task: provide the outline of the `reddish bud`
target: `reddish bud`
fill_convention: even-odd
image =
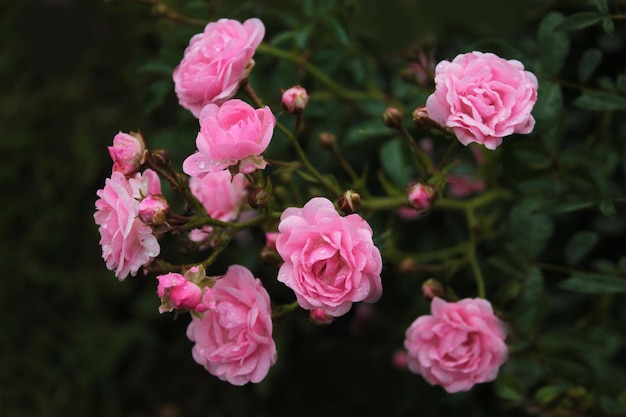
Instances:
[[[360,205],[360,195],[353,190],[347,190],[340,196],[337,202],[339,208],[342,212],[346,214],[350,214],[354,213],[359,209]]]

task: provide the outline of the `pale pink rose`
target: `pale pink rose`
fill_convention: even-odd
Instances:
[[[187,337],[196,344],[192,348],[193,358],[198,364],[202,365],[212,374],[234,385],[243,385],[249,382],[258,383],[267,375],[270,367],[276,360],[276,348],[272,336],[272,328],[270,298],[259,280],[255,278],[249,270],[242,266],[232,264],[224,276],[218,279],[212,288],[216,308],[204,312],[202,318],[194,317],[187,330]]]
[[[309,101],[309,97],[307,91],[302,87],[298,85],[290,88],[283,92],[281,99],[282,105],[285,110],[289,113],[298,114],[305,110],[307,106]]]
[[[235,174],[234,176],[227,170],[206,173],[203,177],[190,177],[189,182],[190,189],[193,195],[202,203],[206,210],[208,215],[218,220],[229,222],[237,219],[241,208],[245,201],[247,196],[247,188],[248,182],[243,174]],[[208,226],[190,231],[189,237],[192,241],[199,242],[203,241],[210,237],[213,228]]]
[[[408,366],[411,371],[421,375],[431,384],[441,385],[448,393],[470,390],[474,384],[492,381],[497,377],[499,367],[506,361],[508,352],[504,341],[506,334],[504,323],[495,316],[490,303],[483,299],[466,299],[456,302],[447,302],[439,298],[434,298],[431,305],[432,314],[418,317],[407,330],[404,345],[408,352]]]
[[[446,189],[449,195],[454,198],[462,198],[485,191],[485,184],[482,180],[469,177],[469,176],[454,174],[447,174],[446,181],[447,184]]]
[[[203,33],[196,34],[192,37],[181,62],[174,70],[173,75],[175,90],[181,106],[189,110],[197,117],[205,105],[211,103],[219,105],[235,95],[241,81],[247,77],[254,63],[252,58],[256,49],[263,39],[265,31],[263,23],[257,18],[247,19],[243,24],[238,21],[229,19],[221,19],[206,26]]]
[[[238,216],[241,208],[247,197],[247,188],[248,182],[244,175],[240,174],[232,175],[227,169],[222,171],[210,172],[201,177],[192,177],[188,180],[191,192],[202,204],[206,210],[208,215],[216,219],[224,221],[230,221],[235,220]]]
[[[278,232],[266,232],[266,246],[272,249],[276,249],[276,240],[279,234]]]
[[[197,152],[187,158],[183,163],[183,171],[190,176],[202,176],[209,172],[221,171],[243,160],[242,165],[253,167],[245,170],[247,174],[257,168],[263,168],[265,164],[259,156],[268,146],[272,137],[276,119],[268,106],[256,110],[246,102],[236,99],[232,99],[219,106],[210,103],[202,109],[199,119],[200,129],[196,139]]]
[[[202,300],[202,289],[196,284],[190,281],[183,275],[176,273],[168,273],[168,274],[157,276],[158,283],[157,290],[157,295],[162,299],[162,303],[159,309],[160,314],[175,309],[184,309],[195,310]]]
[[[130,274],[135,276],[139,268],[151,262],[160,253],[160,246],[150,226],[144,224],[138,217],[139,202],[135,196],[140,194],[142,187],[146,189],[150,188],[160,194],[160,184],[156,190],[154,183],[149,187],[150,179],[155,172],[147,170],[145,177],[139,172],[129,180],[120,171],[113,172],[110,178],[106,180],[104,188],[97,191],[98,199],[95,204],[96,210],[94,217],[95,222],[98,226],[101,237],[102,255],[108,269],[115,270],[115,274],[119,280],[123,280]]]
[[[473,52],[459,55],[451,62],[444,60],[437,65],[435,78],[436,90],[427,100],[426,105],[428,116],[439,124],[452,129],[460,142],[465,145],[474,142],[482,144],[488,149],[493,150],[502,143],[502,138],[515,133],[526,134],[532,132],[535,122],[531,112],[537,98],[538,81],[534,74],[524,70],[523,64],[516,60],[504,60],[493,53]]]
[[[113,162],[112,172],[118,171],[127,176],[129,176],[137,172],[139,168],[146,158],[146,150],[144,140],[140,133],[134,133],[128,134],[120,131],[113,139],[113,146],[107,147]]]
[[[278,280],[293,290],[301,307],[309,310],[320,308],[335,318],[349,312],[353,302],[376,302],[382,294],[382,287],[380,275],[382,267],[382,258],[372,239],[372,230],[366,221],[357,214],[341,217],[328,199],[319,197],[311,199],[303,208],[287,208],[281,216],[276,246],[278,252],[284,261],[278,273]]]

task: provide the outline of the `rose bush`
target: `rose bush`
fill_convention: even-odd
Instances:
[[[222,19],[208,24],[202,32],[191,38],[189,45],[185,50],[183,59],[173,72],[173,78],[175,85],[175,91],[181,106],[191,111],[198,118],[202,109],[208,103],[220,105],[235,94],[242,79],[246,77],[254,63],[252,59],[256,49],[264,37],[265,27],[259,19],[253,18],[246,20],[243,24],[235,20],[229,19]]]
[[[464,299],[457,302],[447,302],[439,298],[433,298],[431,306],[432,314],[418,317],[406,331],[405,347],[408,351],[408,366],[411,371],[422,375],[429,383],[440,385],[447,391],[451,393],[468,390],[477,383],[489,382],[496,378],[500,366],[507,358],[507,348],[504,342],[506,331],[503,323],[494,314],[490,303],[483,299]]]
[[[535,124],[531,111],[537,99],[538,80],[533,73],[524,70],[523,64],[516,60],[505,60],[492,53],[475,52],[458,55],[452,62],[442,60],[436,67],[435,81],[436,91],[427,98],[426,107],[429,117],[436,122],[453,130],[461,144],[467,145],[472,142],[477,142],[492,150],[502,143],[502,138],[515,133],[526,134],[531,132]]]
[[[382,287],[380,275],[382,268],[381,254],[372,241],[372,230],[366,221],[356,213],[342,218],[328,199],[319,197],[312,199],[301,208],[288,207],[282,214],[278,228],[279,234],[276,240],[276,249],[284,261],[278,273],[278,280],[293,290],[301,307],[310,310],[318,308],[323,309],[328,315],[336,317],[347,313],[355,301],[376,302],[382,294]]]
[[[220,106],[209,104],[203,108],[199,116],[200,130],[196,139],[197,152],[186,158],[183,164],[183,171],[190,176],[202,176],[208,172],[220,171],[241,161],[240,172],[248,173],[257,168],[264,168],[265,164],[260,155],[268,146],[272,137],[276,119],[268,106],[256,110],[250,105],[242,100],[232,99]]]
[[[276,348],[272,335],[271,309],[269,296],[259,280],[245,267],[238,265],[231,265],[225,275],[218,279],[212,288],[214,303],[214,308],[204,312],[202,318],[193,316],[187,330],[187,337],[196,344],[192,348],[193,358],[198,364],[202,365],[212,374],[234,385],[243,385],[249,382],[258,383],[267,375],[270,367],[276,360]]]

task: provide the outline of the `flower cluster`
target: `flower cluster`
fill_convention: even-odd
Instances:
[[[357,210],[377,207],[352,189],[339,189],[306,160],[296,139],[301,119],[310,101],[306,89],[298,85],[282,91],[280,100],[285,111],[296,116],[294,135],[288,136],[301,160],[299,167],[338,198],[335,202],[317,195],[301,205],[275,199],[264,156],[278,123],[270,107],[261,105],[247,80],[254,63],[252,58],[266,31],[259,18],[240,22],[225,18],[208,24],[202,33],[193,36],[173,77],[180,105],[198,117],[197,150],[181,164],[186,177],[174,171],[165,152],[148,150],[141,134],[117,134],[109,151],[113,161],[112,175],[97,193],[95,220],[101,236],[102,253],[108,267],[121,280],[143,268],[156,275],[156,292],[161,301],[158,312],[191,312],[191,321],[187,330],[194,360],[220,379],[236,385],[263,381],[276,359],[270,296],[259,279],[243,265],[231,265],[223,276],[206,276],[206,271],[237,233],[248,227],[261,226],[268,242],[262,259],[277,263],[276,280],[293,291],[296,303],[275,307],[275,317],[298,306],[309,311],[310,321],[323,326],[348,313],[355,302],[374,303],[383,295],[383,257],[375,242],[374,229]],[[464,146],[475,141],[491,151],[501,144],[503,137],[516,133],[529,134],[535,124],[531,111],[537,98],[537,79],[517,61],[505,60],[491,53],[474,51],[440,63],[435,67],[434,90],[423,106],[412,112],[416,125],[455,135]],[[432,314],[419,317],[408,328],[404,345],[409,353],[398,352],[395,366],[407,368],[451,392],[468,390],[475,384],[494,380],[507,355],[505,327],[485,298],[444,302],[444,287],[428,285],[423,290],[432,299]],[[466,183],[449,172],[452,165],[440,170],[434,165],[431,139],[420,148],[411,140],[423,177],[397,193],[405,199],[393,207],[406,218],[417,218],[435,208],[447,182],[452,196],[459,198],[484,190],[484,182]],[[166,233],[182,234],[200,251],[211,250],[211,256],[190,266],[151,262],[160,254],[159,238]],[[173,213],[161,191],[160,175],[185,199],[181,213]],[[401,110],[390,107],[383,115],[383,124],[406,135]],[[432,85],[427,79],[429,61],[423,58],[415,69],[420,85]],[[319,136],[324,149],[339,153],[336,137],[329,132]],[[242,85],[258,108],[234,96]],[[365,183],[355,180],[356,190]],[[349,163],[340,155],[343,168]],[[290,161],[281,166],[295,167]]]

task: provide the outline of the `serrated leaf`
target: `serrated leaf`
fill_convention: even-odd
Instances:
[[[556,12],[552,12],[544,17],[539,26],[538,33],[538,39],[540,47],[541,57],[544,72],[548,75],[554,75],[558,74],[563,66],[569,50],[570,43],[568,38],[564,31],[557,30],[557,28],[565,19],[561,13]]]
[[[590,231],[581,231],[572,236],[572,238],[567,243],[565,251],[565,260],[568,265],[574,265],[581,261],[597,244],[599,241],[599,237],[597,233]]]
[[[565,201],[561,202],[552,202],[539,206],[534,212],[541,213],[558,213],[571,212],[585,209],[592,206],[597,203],[593,201]]]
[[[609,12],[608,3],[607,5],[607,0],[594,0],[594,3],[596,7],[601,13],[608,14]]]
[[[602,214],[606,216],[606,217],[613,218],[616,216],[616,211],[614,203],[610,201],[604,201],[599,204],[599,208]]]
[[[404,142],[397,138],[383,144],[380,149],[380,159],[385,171],[390,178],[394,185],[401,188],[406,187],[414,174],[414,170],[407,158],[411,155],[404,143]]]
[[[542,82],[539,87],[540,94],[538,95],[538,99],[534,107],[533,112],[538,124],[545,129],[554,125],[561,113],[563,105],[563,101],[561,88],[558,84],[550,82]]]
[[[581,82],[586,82],[597,67],[602,59],[602,53],[599,49],[595,48],[590,48],[585,51],[582,56],[579,63],[578,72],[578,77]]]
[[[616,79],[616,84],[619,89],[621,92],[626,94],[626,74],[619,74]]]
[[[546,386],[541,388],[536,392],[534,397],[539,403],[543,404],[547,404],[551,402],[567,391],[567,387],[561,386]]]
[[[536,203],[524,202],[513,207],[509,215],[510,233],[514,240],[518,252],[528,258],[533,258],[542,253],[553,232],[553,223],[547,215],[533,212]]]
[[[313,25],[311,24],[307,24],[297,33],[295,39],[296,43],[299,48],[304,49],[306,46],[308,39],[310,33],[313,27]]]
[[[559,286],[564,289],[575,292],[591,294],[602,293],[617,293],[626,292],[626,279],[610,275],[602,275],[598,274],[588,275],[579,275],[573,275],[565,281],[561,282]]]
[[[601,21],[605,17],[601,14],[596,12],[580,12],[569,16],[562,21],[556,28],[558,30],[577,30],[585,28],[597,23]]]
[[[575,105],[581,108],[594,111],[625,110],[626,110],[626,97],[621,96],[613,93],[605,92],[586,92],[573,101]]]
[[[539,169],[545,168],[552,164],[552,156],[548,154],[542,149],[532,148],[522,149],[524,148],[515,150],[514,155],[516,158],[526,163],[530,168]]]
[[[350,44],[349,43],[349,39],[347,33],[335,17],[328,17],[327,21],[333,29],[335,32],[341,44],[346,45]]]
[[[613,35],[615,31],[615,28],[614,23],[611,17],[608,16],[603,19],[603,28],[607,34]]]

